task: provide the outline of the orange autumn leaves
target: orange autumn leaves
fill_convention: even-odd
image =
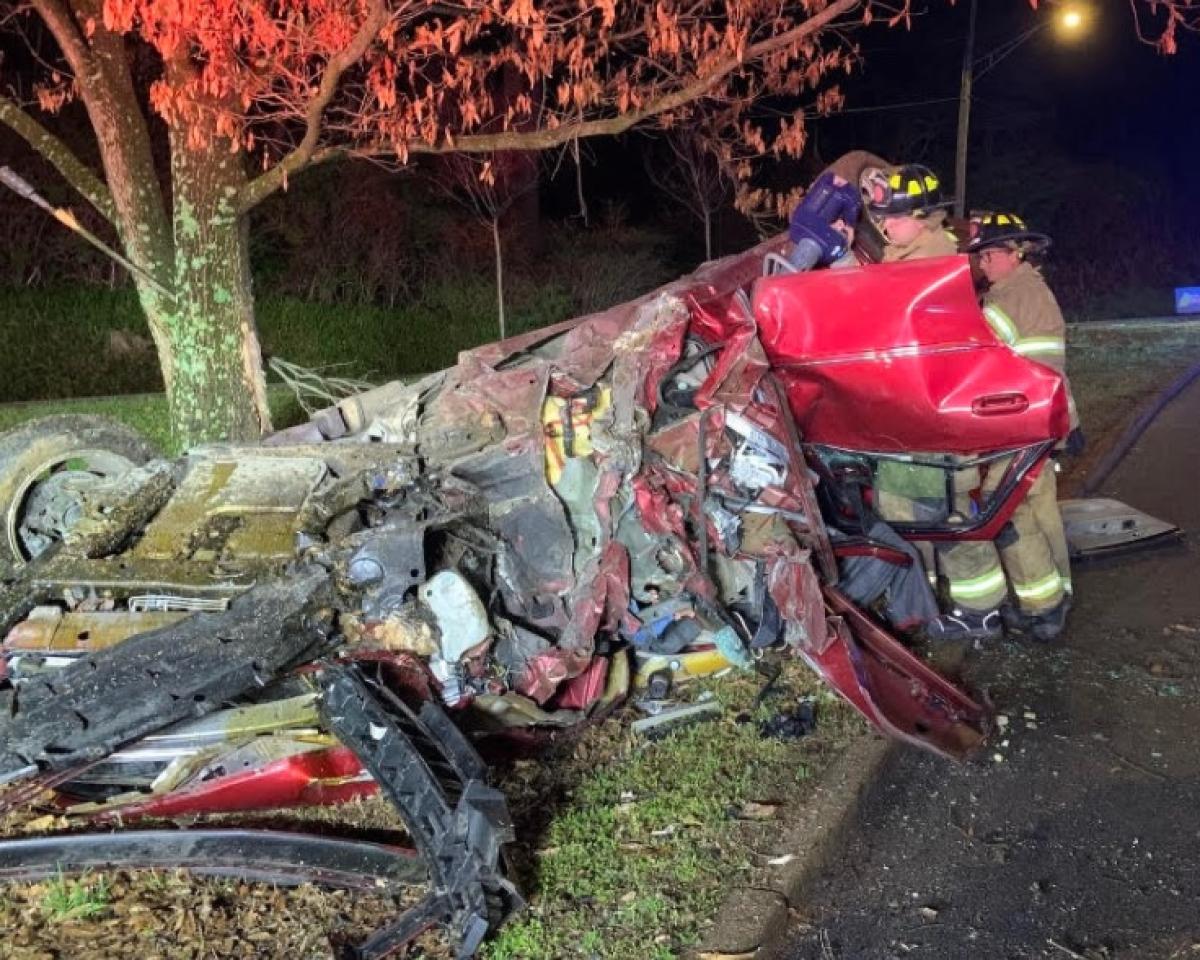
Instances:
[[[757,59],[747,54],[758,42],[796,29],[811,17],[840,2],[851,25],[870,6],[862,0],[809,0],[787,4],[750,0],[624,2],[620,0],[465,0],[451,4],[422,0],[102,0],[102,29],[135,36],[156,49],[165,66],[150,90],[153,109],[171,122],[191,124],[195,137],[226,137],[239,149],[281,153],[302,132],[329,65],[376,15],[383,14],[361,56],[343,68],[335,94],[322,107],[322,142],[351,149],[393,150],[403,157],[414,144],[439,144],[480,133],[527,132],[598,117],[652,110],[656,102],[711,73],[718,78],[700,92],[707,103],[735,113],[758,97],[819,90],[827,75],[846,66],[850,53],[841,41],[823,49],[821,33],[810,33]],[[788,153],[803,147],[802,120],[794,118],[781,127]],[[677,104],[668,119],[678,123],[692,108]],[[756,126],[751,136],[758,141],[767,134]],[[86,33],[99,26],[90,18]]]

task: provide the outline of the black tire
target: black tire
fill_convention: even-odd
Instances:
[[[39,475],[77,459],[86,461],[88,471],[109,475],[143,464],[158,455],[153,446],[134,430],[116,421],[100,416],[65,414],[33,420],[0,436],[0,570],[18,568],[31,558],[23,547],[18,531],[22,505],[37,482]]]

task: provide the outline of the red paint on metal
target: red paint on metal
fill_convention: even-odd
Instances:
[[[886,734],[959,760],[981,745],[991,725],[988,711],[922,661],[868,617],[834,587],[825,586],[824,595],[833,615],[834,640],[820,653],[802,649],[802,655],[818,674],[875,726]]]
[[[268,763],[261,767],[212,779],[139,802],[120,806],[94,815],[93,819],[126,821],[143,817],[169,818],[207,813],[258,810],[339,803],[374,794],[378,786],[364,771],[356,756],[346,747],[338,746],[288,757]]]
[[[556,709],[586,710],[600,698],[604,691],[608,673],[609,661],[606,657],[595,657],[586,669],[579,675],[566,681],[560,688],[555,703]]]
[[[864,451],[897,452],[922,450],[966,454],[1012,449],[1067,435],[1067,399],[1062,377],[1053,369],[1019,356],[995,337],[978,307],[966,257],[949,257],[765,278],[756,285],[753,299],[759,337],[774,371],[786,389],[789,403],[805,441]],[[1023,401],[978,412],[1000,395],[1020,396]]]

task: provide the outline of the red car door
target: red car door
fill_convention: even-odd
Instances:
[[[751,301],[760,339],[770,363],[783,384],[805,442],[871,452],[933,451],[958,454],[975,454],[1021,447],[1065,436],[1068,426],[1066,391],[1061,376],[1051,368],[1019,356],[994,336],[978,305],[965,255],[763,278],[756,283]]]

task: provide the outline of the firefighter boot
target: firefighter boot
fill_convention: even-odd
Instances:
[[[1068,591],[1061,602],[1048,610],[1036,614],[1023,611],[1014,603],[1007,602],[1001,606],[1000,611],[1005,633],[1015,638],[1027,639],[1031,638],[1045,642],[1055,640],[1063,628],[1072,603],[1072,596]]]
[[[1059,604],[1043,613],[1038,614],[1031,617],[1028,632],[1034,639],[1044,642],[1050,642],[1058,638],[1064,628],[1071,604],[1069,593]]]
[[[1020,610],[1018,605],[1010,601],[1005,601],[1000,608],[1001,619],[1004,631],[1008,635],[1015,637],[1026,637],[1030,635],[1034,617]]]

